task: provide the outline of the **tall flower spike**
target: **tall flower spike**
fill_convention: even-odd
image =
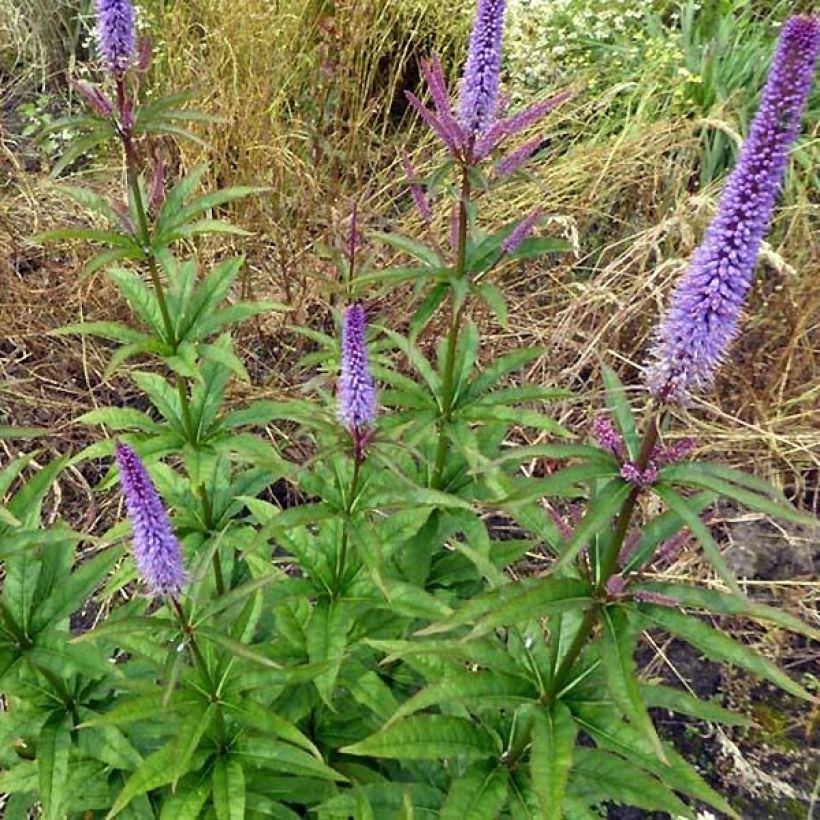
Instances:
[[[184,570],[181,548],[173,532],[168,516],[161,499],[138,455],[124,443],[117,443],[115,453],[128,516],[132,524],[134,556],[139,573],[151,594],[177,596],[188,578]]]
[[[657,332],[645,378],[652,394],[661,401],[687,403],[693,391],[707,389],[714,379],[716,369],[737,332],[741,311],[751,283],[760,245],[768,227],[787,164],[789,149],[798,133],[801,114],[809,92],[820,45],[820,16],[797,16],[785,22],[757,113],[735,168],[727,182],[716,216],[707,230],[704,240],[693,256],[688,271],[675,288],[669,309]]]
[[[132,65],[136,56],[135,13],[131,0],[96,0],[97,36],[99,51],[112,74],[120,78]]]
[[[339,400],[339,416],[341,421],[353,434],[372,425],[376,414],[375,390],[373,378],[370,372],[366,342],[366,325],[364,308],[359,302],[345,308],[343,319],[341,355],[341,371],[338,388]]]
[[[461,125],[471,137],[476,138],[495,122],[497,107],[502,55],[501,48],[504,22],[505,0],[479,0],[471,35],[460,95],[459,110]]]

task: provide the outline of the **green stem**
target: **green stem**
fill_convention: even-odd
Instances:
[[[224,717],[218,692],[194,633],[194,629],[179,601],[175,598],[170,598],[171,607],[175,613],[185,640],[190,649],[197,669],[210,696],[211,701],[216,708],[217,724],[220,740],[220,744],[224,746],[226,734]]]
[[[211,500],[203,484],[200,484],[197,489],[201,502],[203,514],[203,523],[210,537],[214,537],[215,522],[213,514],[213,508]],[[213,555],[213,566],[215,586],[218,595],[225,594],[226,588],[218,546]]]
[[[441,488],[446,458],[449,446],[447,427],[452,417],[455,387],[455,363],[464,308],[464,304],[457,307],[454,294],[453,310],[446,345],[446,355],[442,375],[442,413],[431,481],[431,486],[435,489]],[[462,180],[459,204],[459,226],[455,275],[456,279],[463,279],[466,270],[467,225],[468,221],[467,206],[471,191],[469,175],[469,167],[465,165],[462,169]]]
[[[340,546],[337,557],[333,583],[332,598],[337,599],[343,581],[347,558],[349,535],[349,522],[353,504],[357,493],[361,462],[359,457],[354,457],[351,479],[342,522],[342,530]]]
[[[541,698],[541,703],[547,707],[551,706],[595,627],[603,607],[608,581],[617,570],[619,555],[640,495],[640,487],[635,486],[623,502],[612,539],[602,560],[600,576],[595,588],[596,602],[587,610],[570,646],[552,677],[549,685]],[[663,411],[657,414],[652,413],[643,439],[641,449],[635,463],[639,470],[645,470],[658,439],[659,431],[665,415]],[[508,767],[513,768],[529,744],[534,718],[532,718],[505,755],[505,762]]]

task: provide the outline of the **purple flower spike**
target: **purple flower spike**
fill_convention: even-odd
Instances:
[[[470,40],[467,60],[465,66],[459,103],[460,123],[471,138],[476,138],[492,125],[496,117],[502,56],[501,49],[505,9],[505,0],[479,0]]]
[[[340,421],[354,434],[372,425],[376,414],[376,405],[374,383],[369,367],[366,339],[366,328],[364,307],[356,302],[345,309],[343,320],[341,354],[341,371],[338,388]]]
[[[761,101],[736,166],[725,186],[719,209],[685,274],[673,292],[670,308],[657,332],[645,378],[651,392],[658,400],[686,404],[694,391],[710,387],[717,368],[738,331],[740,315],[751,284],[760,245],[768,227],[787,164],[789,148],[797,137],[801,115],[811,86],[815,63],[820,49],[820,16],[791,17],[784,25]]]
[[[501,177],[511,175],[521,168],[539,149],[544,141],[542,136],[538,136],[522,145],[505,156],[496,163],[496,173]]]
[[[131,0],[96,0],[97,36],[99,50],[109,69],[115,76],[120,77],[130,68],[136,56],[135,15]]]
[[[136,565],[143,580],[151,594],[177,596],[188,578],[184,570],[181,548],[173,532],[168,516],[161,499],[138,455],[124,443],[117,443],[115,451],[127,512],[133,529],[133,546]]]
[[[515,253],[521,245],[528,237],[541,216],[541,210],[537,208],[531,211],[513,230],[507,237],[501,245],[501,249],[504,253],[509,254]]]
[[[439,138],[453,155],[458,155],[461,148],[461,144],[457,136],[445,127],[437,116],[432,113],[419,99],[416,95],[409,91],[405,91],[405,95],[408,101],[416,110],[424,121]]]
[[[106,118],[110,117],[113,114],[114,108],[113,104],[98,87],[84,81],[76,80],[71,80],[71,85],[83,98],[92,110],[100,116]]]

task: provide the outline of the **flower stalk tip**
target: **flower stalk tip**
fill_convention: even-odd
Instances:
[[[341,353],[341,369],[338,387],[339,413],[340,420],[353,436],[355,442],[365,443],[365,432],[373,425],[376,414],[376,402],[374,381],[370,370],[366,339],[366,323],[364,307],[359,303],[354,303],[345,309],[343,319]],[[361,456],[361,452],[357,452],[357,458]]]
[[[767,231],[786,168],[789,148],[796,139],[820,47],[820,16],[791,17],[784,25],[757,112],[736,165],[725,186],[717,212],[687,270],[673,292],[670,307],[657,332],[646,371],[646,381],[654,397],[660,401],[687,404],[693,393],[710,387],[722,358],[737,334],[743,306],[751,284],[760,246]]]
[[[187,575],[184,569],[181,549],[161,499],[142,462],[136,452],[127,445],[121,442],[116,445],[115,454],[128,517],[132,525],[134,558],[140,575],[151,594],[177,597],[187,580]]]
[[[96,14],[97,24],[96,31],[99,51],[109,70],[114,76],[121,78],[132,65],[137,55],[137,49],[135,29],[135,12],[131,0],[96,0]]]

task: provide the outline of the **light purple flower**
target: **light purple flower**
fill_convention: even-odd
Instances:
[[[784,25],[761,101],[735,168],[728,180],[717,212],[691,262],[688,270],[673,292],[670,308],[657,332],[645,378],[652,394],[661,401],[687,403],[693,391],[703,390],[711,384],[719,364],[737,333],[741,312],[751,284],[760,245],[768,227],[787,164],[789,149],[798,133],[801,114],[811,86],[815,63],[820,49],[820,16],[791,17]]]
[[[132,524],[134,557],[139,573],[151,594],[177,596],[187,580],[180,545],[173,532],[168,516],[161,499],[138,455],[125,443],[117,443],[115,453],[128,516]]]
[[[506,238],[502,244],[501,249],[504,253],[509,254],[515,253],[521,245],[528,237],[541,216],[541,209],[535,208],[525,217],[518,224]]]
[[[96,0],[97,36],[99,51],[112,74],[119,77],[131,67],[136,55],[135,14],[131,0]]]
[[[472,30],[459,100],[459,121],[470,137],[476,138],[495,122],[497,108],[502,56],[501,48],[506,0],[479,0]]]
[[[339,417],[342,422],[351,432],[359,431],[372,425],[376,414],[376,405],[374,383],[369,367],[366,339],[366,325],[364,308],[359,302],[345,308],[343,319],[341,354],[341,371],[338,388],[339,408]]]
[[[641,470],[633,461],[627,461],[620,467],[620,475],[624,480],[637,487],[642,488],[650,486],[656,482],[658,478],[658,470],[656,465],[650,461],[647,465],[645,469]]]

